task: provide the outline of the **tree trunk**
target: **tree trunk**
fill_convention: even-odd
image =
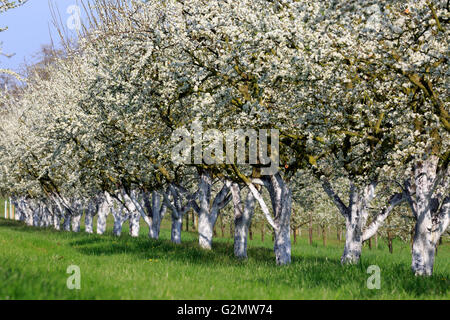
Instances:
[[[429,228],[432,224],[431,215],[423,212],[416,224],[412,250],[412,269],[415,275],[422,276],[428,276],[432,275],[433,271],[435,255],[435,249],[436,247],[433,241],[431,232],[429,232]]]
[[[274,233],[275,237],[274,242],[274,249],[277,265],[283,265],[290,264],[291,260],[290,224],[292,205],[292,194],[286,183],[284,182],[279,173],[270,177],[269,191],[272,201],[272,206],[274,209],[275,217],[274,222],[277,228],[274,229]]]
[[[122,215],[122,213],[120,209],[118,208],[111,208],[112,213],[114,218],[113,235],[119,237],[121,236],[122,228],[123,227],[123,223],[125,219]]]
[[[85,215],[85,232],[89,234],[92,234],[93,232],[93,216],[91,212],[87,211]]]
[[[61,227],[60,229],[60,218],[59,214],[54,214],[53,217],[53,227],[55,230],[60,231]]]
[[[181,235],[183,219],[182,215],[177,216],[179,217],[172,217],[171,239],[172,242],[176,244],[180,244],[181,242]]]
[[[433,197],[434,186],[442,173],[444,185],[442,189],[446,190],[445,184],[448,184],[448,170],[438,174],[438,157],[432,155],[427,159],[416,164],[414,172],[415,186],[415,202],[412,199],[410,190],[408,200],[416,220],[415,230],[412,249],[412,269],[415,275],[420,276],[428,276],[432,275],[434,264],[437,241],[449,225],[450,215],[450,197],[446,194],[437,194]]]
[[[261,235],[261,241],[264,242],[265,240],[265,221],[262,222]]]
[[[363,237],[363,228],[365,225],[367,220],[368,214],[367,208],[375,196],[375,188],[377,183],[373,182],[361,189],[357,188],[355,184],[351,181],[350,185],[349,206],[347,207],[333,189],[330,183],[325,178],[322,182],[323,189],[335,204],[341,213],[345,217],[346,223],[346,235],[344,252],[341,258],[341,264],[354,264],[358,262],[361,256]]]
[[[312,245],[313,243],[313,229],[312,218],[312,214],[310,211],[309,218],[310,218],[309,221],[309,244]]]
[[[294,244],[297,244],[297,229],[294,229],[293,232],[294,240]]]
[[[229,230],[230,238],[233,238],[234,231],[233,227],[233,223],[231,221],[229,225]]]
[[[130,195],[123,193],[125,201],[126,206],[129,212],[133,212],[138,211],[148,226],[149,228],[149,237],[152,239],[159,239],[160,229],[161,223],[167,210],[167,206],[165,202],[161,203],[161,195],[157,192],[153,190],[152,195],[151,205],[148,193],[146,192],[142,193],[143,203],[143,207],[139,202],[137,198],[137,193],[133,190]]]
[[[223,218],[224,217],[220,216],[220,225],[222,238],[226,237],[225,236],[225,226],[223,220]]]
[[[213,230],[219,214],[220,214],[220,210],[224,208],[231,198],[228,194],[231,186],[231,181],[225,181],[221,191],[218,192],[211,205],[211,196],[212,180],[210,174],[207,172],[200,172],[200,178],[199,189],[198,193],[199,205],[194,204],[194,209],[198,215],[198,221],[199,243],[200,247],[207,250],[211,250],[212,248]]]
[[[198,221],[199,243],[200,247],[207,250],[211,250],[212,248],[213,230],[213,224],[208,214],[201,214],[199,217]]]
[[[362,237],[361,226],[359,221],[350,221],[349,218],[346,222],[346,236],[345,243],[344,252],[341,258],[341,264],[354,264],[358,262],[360,258],[362,249]]]
[[[102,235],[106,230],[107,221],[107,217],[110,211],[109,205],[108,205],[107,201],[103,199],[99,206],[98,210],[97,229],[97,234]]]
[[[37,205],[33,211],[33,226],[35,227],[39,227],[41,222],[41,210],[40,205]],[[70,223],[69,225],[69,232],[70,230]]]
[[[244,206],[241,205],[241,201],[240,192],[239,186],[235,183],[233,183],[232,187],[231,187],[235,212],[235,217],[234,222],[235,226],[234,241],[234,255],[238,258],[243,259],[247,259],[247,240],[249,229],[254,212],[255,204],[255,199],[252,193],[248,192],[246,200]]]
[[[378,233],[376,233],[375,236],[375,248],[378,249]]]
[[[82,215],[81,214],[77,214],[72,217],[72,231],[76,233],[80,232],[80,228]]]
[[[327,232],[326,227],[323,227],[322,230],[323,244],[326,248],[327,244]]]
[[[69,212],[66,212],[64,215],[63,230],[66,231],[71,231],[71,216]]]
[[[141,215],[136,211],[129,213],[129,223],[130,231],[129,229],[130,236],[135,238],[139,236],[140,228],[140,223]]]
[[[389,252],[392,254],[393,254],[393,245],[392,238],[389,232],[388,232],[387,236]]]

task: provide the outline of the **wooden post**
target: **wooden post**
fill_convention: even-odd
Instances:
[[[232,240],[234,237],[234,233],[233,228],[234,222],[233,224],[234,220],[233,219],[230,223],[229,227],[230,237]]]
[[[393,251],[393,245],[391,236],[389,231],[387,232],[388,242],[389,251],[392,255]]]
[[[309,241],[310,245],[312,245],[313,239],[313,233],[312,218],[312,213],[310,213],[309,228]]]
[[[378,246],[378,233],[375,233],[375,240],[374,238],[375,242],[375,247],[377,250]]]
[[[262,224],[261,233],[261,241],[264,242],[265,238],[265,223],[263,220]]]

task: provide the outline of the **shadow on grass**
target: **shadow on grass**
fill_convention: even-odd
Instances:
[[[108,256],[125,254],[132,260],[160,259],[169,263],[204,266],[213,269],[216,268],[263,268],[264,276],[257,272],[252,276],[248,276],[248,281],[268,287],[283,285],[294,289],[309,288],[327,288],[334,292],[350,290],[355,294],[355,290],[360,292],[355,296],[369,298],[376,298],[379,293],[395,296],[399,293],[406,293],[418,298],[432,294],[444,297],[448,294],[448,289],[450,285],[448,274],[436,273],[430,278],[419,278],[412,275],[409,265],[388,260],[385,256],[379,263],[382,268],[381,278],[382,284],[382,290],[369,290],[366,285],[367,279],[371,276],[367,272],[368,265],[377,264],[375,257],[363,257],[359,264],[351,266],[341,266],[338,258],[330,258],[326,256],[327,252],[318,250],[314,247],[302,247],[303,252],[293,253],[291,265],[284,267],[276,267],[273,249],[266,247],[248,247],[248,253],[249,259],[242,261],[236,259],[233,254],[233,242],[218,241],[213,244],[213,250],[209,251],[200,249],[194,233],[188,233],[182,244],[176,245],[165,239],[153,240],[142,235],[138,238],[133,238],[126,234],[119,238],[115,237],[109,231],[104,235],[88,235],[84,233],[59,232],[48,228],[32,228],[18,222],[2,220],[0,224],[0,228],[13,228],[22,232],[33,233],[39,233],[44,232],[65,235],[67,245],[84,255],[91,256]]]

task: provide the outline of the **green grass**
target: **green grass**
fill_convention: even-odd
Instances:
[[[418,278],[413,276],[410,270],[410,252],[409,245],[395,242],[394,254],[390,254],[386,246],[380,240],[378,249],[364,249],[361,264],[343,267],[339,262],[343,244],[331,240],[326,248],[318,240],[311,246],[306,238],[300,236],[292,251],[292,264],[284,267],[275,266],[271,237],[266,238],[264,243],[257,239],[250,241],[248,261],[238,261],[233,256],[233,244],[230,238],[216,238],[211,252],[198,249],[196,232],[183,232],[181,245],[170,244],[170,231],[166,221],[161,232],[161,239],[156,241],[146,238],[147,228],[142,228],[140,238],[133,239],[125,233],[119,239],[112,236],[110,225],[108,233],[102,236],[80,233],[58,232],[48,229],[31,228],[17,222],[0,219],[0,299],[449,299],[450,275],[450,248],[448,244],[441,245],[436,259],[434,276],[427,278]],[[369,290],[365,284],[369,276],[366,272],[367,268],[374,263],[381,268],[381,290]],[[69,265],[78,265],[81,270],[81,290],[69,290],[66,286],[68,275],[66,271]]]

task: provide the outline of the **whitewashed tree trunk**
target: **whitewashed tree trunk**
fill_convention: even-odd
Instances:
[[[66,212],[65,211],[64,215],[63,230],[66,231],[71,231],[71,217],[70,213],[65,210]]]
[[[248,193],[246,201],[244,206],[242,206],[241,201],[240,189],[238,184],[234,183],[231,188],[235,214],[234,217],[235,228],[234,231],[234,255],[238,258],[243,259],[247,259],[247,246],[249,226],[250,226],[252,217],[253,217],[255,205],[255,198],[250,190]]]
[[[121,235],[122,231],[123,223],[128,219],[128,215],[125,215],[122,209],[123,208],[118,207],[116,208],[111,208],[111,212],[112,212],[114,218],[114,222],[113,233],[114,235],[119,237]]]
[[[199,237],[199,243],[200,247],[207,250],[211,250],[212,248],[213,230],[213,222],[211,221],[211,217],[208,213],[204,213],[199,215],[198,227]]]
[[[141,217],[139,213],[140,212],[135,211],[131,213],[130,212],[129,224],[130,228],[129,232],[131,237],[137,237],[139,236],[140,226],[140,221]]]
[[[231,199],[231,195],[229,193],[231,185],[231,181],[225,181],[221,191],[216,196],[212,204],[211,203],[211,196],[212,180],[210,175],[207,171],[200,174],[200,181],[198,195],[199,205],[194,200],[192,203],[194,209],[198,215],[199,219],[198,221],[199,243],[200,247],[207,250],[212,250],[213,233],[214,227],[221,209],[225,207]]]
[[[183,219],[182,215],[174,216],[173,214],[172,218],[171,235],[171,241],[176,244],[180,244],[181,242],[181,233],[182,229]]]
[[[179,186],[174,184],[170,184],[167,193],[163,193],[164,201],[168,208],[172,209],[172,220],[171,237],[171,241],[176,244],[181,243],[181,236],[183,221],[183,217],[187,211],[191,208],[191,202],[193,199],[193,195],[188,195],[186,198],[187,202],[185,206],[182,203],[182,192],[189,193]],[[172,202],[169,198],[171,196],[173,200]]]
[[[93,224],[94,216],[90,213],[92,212],[87,211],[85,215],[85,232],[89,234],[93,234]]]
[[[60,215],[58,214],[54,214],[53,217],[53,224],[52,224],[54,229],[58,231],[60,231],[61,228],[60,223]]]
[[[32,200],[28,199],[24,199],[21,203],[22,209],[24,213],[25,217],[25,223],[29,226],[33,226],[33,210],[31,204],[32,206]]]
[[[274,230],[275,237],[274,246],[274,250],[276,258],[276,262],[279,266],[291,263],[291,252],[290,229],[290,222],[292,206],[292,195],[290,190],[278,172],[276,175],[269,176],[266,180],[266,185],[270,195],[274,214],[274,222],[276,227]]]
[[[20,209],[18,204],[18,200],[15,198],[11,198],[11,201],[15,209],[14,210],[14,219],[17,221],[21,221],[22,219],[22,211]]]
[[[52,221],[51,217],[52,217],[51,213],[48,207],[43,203],[41,205],[41,217],[40,226],[45,228],[50,226],[52,225]]]
[[[108,202],[104,198],[99,201],[101,201],[98,208],[97,231],[96,229],[97,234],[101,235],[105,233],[106,229],[107,217],[110,211],[110,208]]]
[[[354,264],[359,262],[362,250],[363,234],[363,229],[366,224],[368,216],[368,206],[375,196],[375,188],[377,183],[373,182],[363,188],[358,188],[352,180],[350,184],[349,206],[348,207],[343,203],[338,195],[334,191],[331,185],[327,180],[323,180],[322,185],[324,190],[337,207],[346,220],[346,238],[344,252],[341,258],[341,264]]]
[[[160,228],[161,222],[167,210],[167,205],[163,202],[161,205],[161,197],[159,193],[155,191],[152,192],[152,203],[150,204],[149,196],[147,192],[142,193],[142,205],[138,199],[138,195],[136,191],[132,191],[129,195],[123,188],[119,195],[121,200],[129,213],[135,212],[139,212],[140,216],[144,219],[149,228],[149,237],[153,239],[159,239]]]
[[[35,227],[40,227],[41,225],[41,216],[42,218],[41,212],[41,208],[39,204],[37,203],[36,202],[33,211],[33,224],[31,224]]]
[[[368,241],[371,237],[375,236],[378,230],[384,223],[386,219],[391,213],[394,208],[407,200],[405,192],[401,193],[397,193],[392,196],[391,197],[388,202],[388,205],[383,208],[368,227],[364,230],[363,235],[363,242]]]
[[[409,202],[416,220],[415,231],[412,248],[412,262],[411,266],[413,273],[417,276],[428,276],[432,275],[435,260],[436,246],[440,238],[447,228],[450,220],[450,196],[448,195],[449,173],[448,168],[438,170],[439,158],[433,155],[427,159],[419,162],[415,165],[414,176],[415,191],[411,187],[408,196],[408,202]]]
[[[72,227],[72,231],[76,233],[80,232],[81,224],[81,220],[82,216],[81,214],[77,214],[71,217],[72,222],[71,220]]]
[[[274,251],[277,265],[283,265],[290,264],[291,260],[290,222],[292,206],[292,195],[288,186],[278,172],[277,174],[264,177],[260,179],[254,179],[250,182],[247,182],[248,187],[259,204],[263,213],[271,227],[273,228],[274,242]],[[269,193],[274,217],[272,217],[268,208],[261,194],[255,186],[255,184],[265,186]]]
[[[71,211],[72,215],[71,219],[72,231],[76,233],[79,233],[81,228],[81,221],[83,213],[83,203],[80,199],[76,199],[72,201],[71,206]]]
[[[150,201],[146,192],[144,195],[144,203],[148,213],[149,237],[153,239],[159,239],[160,230],[160,226],[163,218],[167,210],[167,207],[165,203],[161,203],[161,194],[153,190],[152,195],[151,204],[150,206]]]

